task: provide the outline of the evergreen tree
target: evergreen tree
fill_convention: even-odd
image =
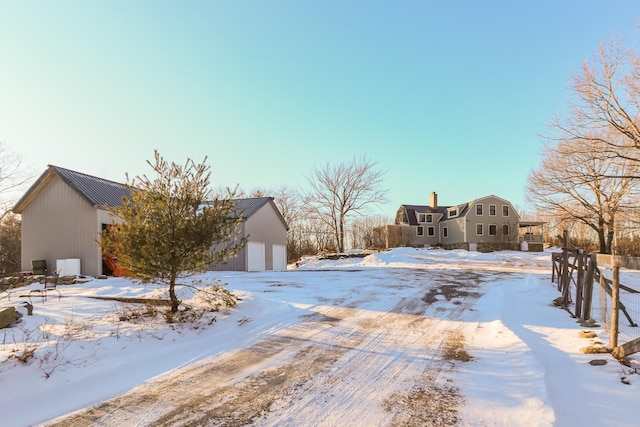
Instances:
[[[8,211],[0,221],[0,274],[5,276],[12,273],[20,271],[21,257],[21,223],[18,216]]]
[[[103,232],[101,242],[103,253],[112,252],[117,258],[118,264],[127,269],[129,276],[143,283],[158,281],[168,284],[172,312],[177,312],[180,303],[175,292],[176,280],[205,270],[229,255],[235,255],[247,242],[238,236],[238,225],[242,218],[235,210],[235,204],[231,199],[233,192],[229,191],[228,197],[213,196],[209,186],[210,171],[205,158],[201,164],[196,164],[189,158],[184,165],[168,163],[154,150],[155,164],[146,161],[156,174],[155,179],[150,179],[145,175],[132,180],[127,186],[131,197],[124,200],[122,206],[111,208],[112,214],[120,221]]]

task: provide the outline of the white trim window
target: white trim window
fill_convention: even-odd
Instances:
[[[418,221],[419,223],[423,223],[427,222],[427,215],[424,213],[418,213]]]
[[[504,217],[508,217],[509,215],[509,206],[507,205],[503,205],[502,208],[502,216]]]
[[[483,225],[485,225],[481,223],[477,223],[476,226],[476,235],[480,236],[483,235],[483,229],[484,231]]]
[[[435,227],[431,226],[430,226],[428,227],[427,228],[427,235],[430,236],[435,236]]]
[[[453,218],[458,216],[458,209],[456,208],[451,208],[449,209],[448,210],[448,218]]]
[[[482,216],[483,214],[483,204],[476,204],[476,215],[478,216]]]
[[[417,226],[416,232],[417,236],[423,236],[424,234],[424,227],[422,226]]]
[[[433,215],[431,214],[427,214],[426,217],[426,222],[428,223],[432,223],[433,221]]]
[[[443,227],[443,238],[448,238],[448,227]]]
[[[502,232],[503,236],[507,236],[509,235],[509,231],[510,227],[509,224],[503,224],[502,228]]]
[[[494,204],[490,204],[489,207],[489,215],[492,216],[496,216],[496,205]]]
[[[488,228],[488,232],[489,236],[496,236],[497,234],[497,225],[495,224],[489,224]]]

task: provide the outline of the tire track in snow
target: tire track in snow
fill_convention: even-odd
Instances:
[[[135,388],[126,394],[46,424],[64,426],[116,425],[121,426],[227,426],[256,425],[263,426],[336,425],[357,420],[357,425],[392,425],[398,414],[385,409],[385,404],[395,391],[409,391],[429,386],[448,365],[441,362],[438,358],[447,329],[459,327],[459,318],[475,301],[479,295],[469,294],[458,304],[445,304],[433,318],[423,315],[433,308],[417,295],[405,298],[389,311],[381,312],[345,307],[320,306],[311,309],[318,313],[302,322],[277,331],[249,348],[207,359],[196,364],[161,377]],[[437,286],[438,276],[434,275],[427,285]],[[416,292],[425,293],[423,289],[416,287]]]
[[[358,340],[365,337],[343,334],[337,330],[336,320],[315,316],[322,319],[301,323],[281,331],[280,336],[269,337],[248,348],[231,353],[218,358],[211,358],[135,388],[126,394],[64,418],[55,420],[43,425],[76,426],[109,425],[127,426],[142,425],[166,426],[181,425],[244,425],[269,408],[272,402],[297,383],[307,381],[309,376],[335,361],[341,354],[358,345]]]

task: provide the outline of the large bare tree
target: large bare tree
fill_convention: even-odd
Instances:
[[[620,177],[640,177],[640,57],[632,50],[624,47],[621,40],[612,40],[608,44],[602,43],[592,60],[583,62],[581,73],[574,75],[571,86],[573,97],[569,114],[557,117],[552,122],[550,128],[552,133],[551,138],[566,141],[573,141],[581,144],[585,141],[591,141],[597,144],[602,157],[614,162],[632,162],[624,168],[626,175]]]
[[[576,221],[590,227],[598,237],[600,252],[610,253],[615,230],[616,220],[623,209],[633,207],[628,204],[637,181],[630,176],[635,165],[629,161],[611,161],[598,137],[587,140],[578,140],[562,141],[554,145],[545,147],[541,165],[530,173],[528,180],[528,199],[541,211],[552,214],[560,221]]]
[[[343,252],[345,248],[345,225],[347,220],[351,215],[364,212],[372,205],[386,201],[387,190],[380,188],[385,172],[378,169],[379,163],[363,157],[349,162],[344,162],[336,165],[326,164],[321,167],[317,167],[307,179],[310,185],[310,189],[305,195],[306,205],[312,215],[316,217],[329,227],[334,237],[337,252]]]

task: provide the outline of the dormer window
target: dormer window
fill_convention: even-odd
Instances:
[[[458,216],[458,209],[456,208],[450,208],[448,211],[448,216],[449,218],[453,218]]]
[[[418,218],[418,222],[421,223],[432,223],[433,221],[433,214],[419,213],[417,214]]]

